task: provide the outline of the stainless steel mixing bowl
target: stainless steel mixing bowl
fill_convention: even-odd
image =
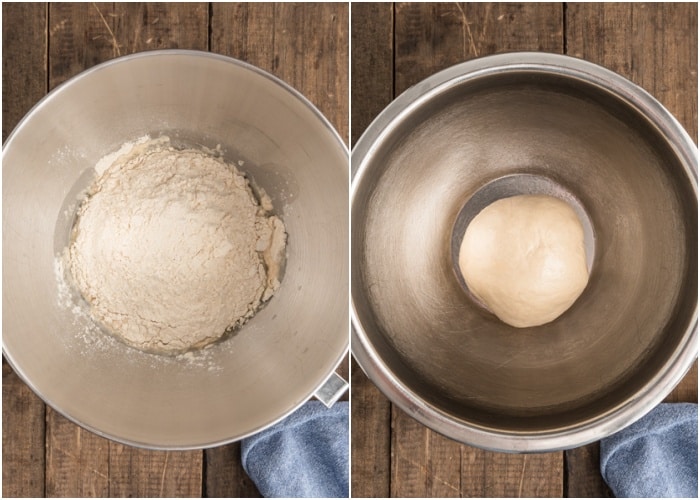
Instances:
[[[50,405],[76,422],[100,434],[126,443],[157,448],[197,448],[232,441],[260,430],[287,415],[314,394],[331,375],[348,348],[348,154],[344,144],[324,117],[300,94],[273,76],[242,62],[212,54],[179,50],[148,52],[121,58],[87,70],[51,93],[31,110],[7,140],[3,152],[3,352],[18,374]],[[168,135],[178,143],[216,148],[219,144],[226,158],[238,163],[271,197],[288,230],[288,254],[281,288],[266,306],[234,336],[203,351],[174,358],[141,353],[100,332],[80,309],[80,298],[62,295],[55,277],[55,257],[67,243],[78,193],[92,181],[96,161],[125,143],[146,135]]]
[[[620,76],[594,64],[564,56],[539,53],[512,53],[473,60],[447,69],[419,83],[392,102],[371,125],[352,151],[351,230],[353,353],[369,377],[394,403],[427,426],[464,443],[500,451],[542,451],[575,447],[601,438],[633,422],[663,399],[684,375],[697,355],[697,161],[695,145],[675,119],[650,95]],[[589,225],[590,280],[580,299],[557,320],[539,327],[516,329],[503,323],[472,300],[456,275],[452,245],[455,238],[478,208],[505,196],[528,192],[553,194],[569,201]]]

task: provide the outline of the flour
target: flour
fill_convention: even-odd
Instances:
[[[262,203],[257,200],[244,176],[233,166],[210,154],[194,149],[177,150],[165,139],[138,141],[99,163],[98,177],[78,211],[66,263],[78,288],[90,306],[91,316],[126,343],[145,351],[175,354],[206,346],[247,321],[279,287],[280,269],[286,242],[285,228],[281,220],[269,213],[272,207],[268,197],[262,193]]]

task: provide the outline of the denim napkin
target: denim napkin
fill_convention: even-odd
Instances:
[[[616,497],[679,497],[698,498],[698,404],[684,403],[666,403],[658,406],[644,417],[625,429],[601,441],[600,456],[600,464],[601,474]]]
[[[347,402],[337,402],[329,409],[316,400],[308,402],[279,423],[241,442],[241,458],[244,468],[264,497],[309,498],[313,497],[334,498],[347,498],[349,494],[349,423]]]

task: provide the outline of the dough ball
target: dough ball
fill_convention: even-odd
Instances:
[[[520,195],[499,200],[486,207],[469,224],[460,247],[459,264],[461,272],[470,291],[504,322],[515,327],[527,327],[545,324],[560,316],[574,303],[586,286],[588,279],[583,228],[575,212],[566,202],[554,197],[542,195]]]

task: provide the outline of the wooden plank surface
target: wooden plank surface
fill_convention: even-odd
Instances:
[[[351,126],[352,145],[358,140],[361,134],[374,118],[393,98],[393,49],[394,37],[393,24],[394,8],[392,3],[362,3],[352,5],[351,26]],[[367,378],[353,359],[352,365],[351,444],[351,494],[356,497],[389,497],[391,493],[390,485],[391,457],[391,404]]]
[[[609,498],[614,496],[602,477],[599,470],[600,462],[600,446],[599,441],[591,444],[573,449],[565,451],[566,471],[567,476],[565,496],[572,498]]]
[[[373,73],[367,69],[375,56],[388,65],[392,56],[394,97],[413,84],[441,69],[476,56],[515,50],[529,50],[565,53],[597,62],[626,76],[650,91],[676,116],[693,138],[697,137],[697,4],[530,4],[454,3],[428,4],[394,4],[393,17],[385,16],[385,27],[377,26],[377,7],[356,4],[352,6],[353,39],[352,106],[352,138],[357,139],[383,106],[372,105],[373,93],[380,102],[387,102],[383,90],[390,78],[381,74],[376,83],[355,77]],[[599,443],[564,452],[523,456],[499,454],[461,445],[458,458],[453,451],[455,444],[419,425],[393,406],[391,413],[390,493],[394,496],[424,496],[429,495],[486,497],[537,496],[606,497],[610,492],[599,473]],[[386,482],[380,477],[376,489],[370,463],[385,463],[387,452],[372,444],[372,434],[381,436],[383,416],[367,419],[353,418],[353,471],[362,469],[364,478],[353,476],[353,490],[365,496],[385,496]],[[375,407],[388,404],[358,368],[353,373],[353,401]],[[697,363],[667,400],[697,402]],[[362,46],[362,58],[356,58],[356,49]],[[353,407],[353,417],[359,412]]]
[[[47,92],[46,58],[47,42],[46,30],[47,16],[47,5],[40,3],[2,3],[3,19],[10,19],[2,25],[3,74],[2,83],[2,137],[3,143],[11,131],[32,106]],[[11,22],[20,19],[24,22]]]
[[[329,119],[346,141],[348,136],[348,6],[344,4],[312,4],[104,3],[3,4],[3,140],[22,116],[48,91],[87,68],[116,57],[145,50],[168,48],[209,50],[238,57],[275,73],[306,95]],[[4,496],[137,496],[146,497],[215,496],[260,497],[259,493],[240,465],[240,445],[234,444],[204,451],[170,452],[144,450],[109,441],[80,428],[43,404],[17,377],[7,364],[3,363],[3,490]],[[339,368],[340,375],[348,376],[348,361]]]
[[[273,73],[299,90],[312,101],[336,128],[344,141],[348,143],[348,55],[349,35],[348,31],[349,9],[347,4],[314,3],[306,4],[285,3],[279,5],[275,14],[274,44],[275,50]]]
[[[301,92],[326,116],[347,143],[348,137],[348,23],[349,11],[347,5],[322,3],[246,4],[212,3],[211,50],[249,62],[277,76]]]
[[[46,497],[108,497],[110,492],[110,441],[96,435],[74,424],[47,406],[46,425]]]
[[[697,53],[697,3],[576,3],[567,5],[567,53],[600,64],[624,76],[648,91],[666,107],[686,129],[692,138],[697,140],[697,94]]]
[[[3,143],[20,120],[47,91],[46,41],[47,5],[39,3],[3,3],[2,50],[3,54],[2,105],[2,137]],[[45,404],[17,377],[3,356],[2,367],[2,491],[3,497],[40,497],[44,495],[45,485]]]
[[[170,452],[139,449],[117,443],[112,441],[109,447],[109,471],[110,485],[109,496],[116,497],[200,497],[202,492],[202,450]]]
[[[394,9],[392,3],[361,3],[352,5],[351,27],[352,49],[351,66],[351,101],[352,145],[358,140],[360,135],[377,115],[390,103],[394,96],[394,79],[393,63],[394,41]]]
[[[429,430],[393,405],[392,414],[391,497],[459,497],[461,493],[461,445]]]
[[[437,71],[474,57],[515,50],[537,50],[561,53],[563,49],[563,6],[557,3],[507,4],[481,3],[403,3],[396,5],[395,24],[395,95]]]
[[[112,30],[115,36],[118,52],[123,55],[147,50],[162,49],[175,49],[208,50],[209,40],[209,6],[206,2],[192,3],[156,3],[129,2],[115,4]]]
[[[2,479],[2,497],[43,497],[45,489],[45,456],[44,452],[45,432],[45,405],[17,376],[3,357],[2,388],[2,452],[3,456]]]
[[[205,457],[204,496],[218,498],[224,497],[239,498],[260,498],[261,496],[256,486],[247,475],[241,463],[240,456],[240,443],[233,443],[228,445],[205,450]]]
[[[387,498],[391,495],[390,482],[391,458],[391,404],[367,378],[357,363],[353,360],[351,387],[352,394],[351,413],[351,494],[356,497],[374,497]]]
[[[49,29],[48,34],[49,48],[48,53],[49,91],[84,70],[119,55],[120,51],[113,34],[113,19],[114,15],[112,3],[51,3],[49,7]]]

